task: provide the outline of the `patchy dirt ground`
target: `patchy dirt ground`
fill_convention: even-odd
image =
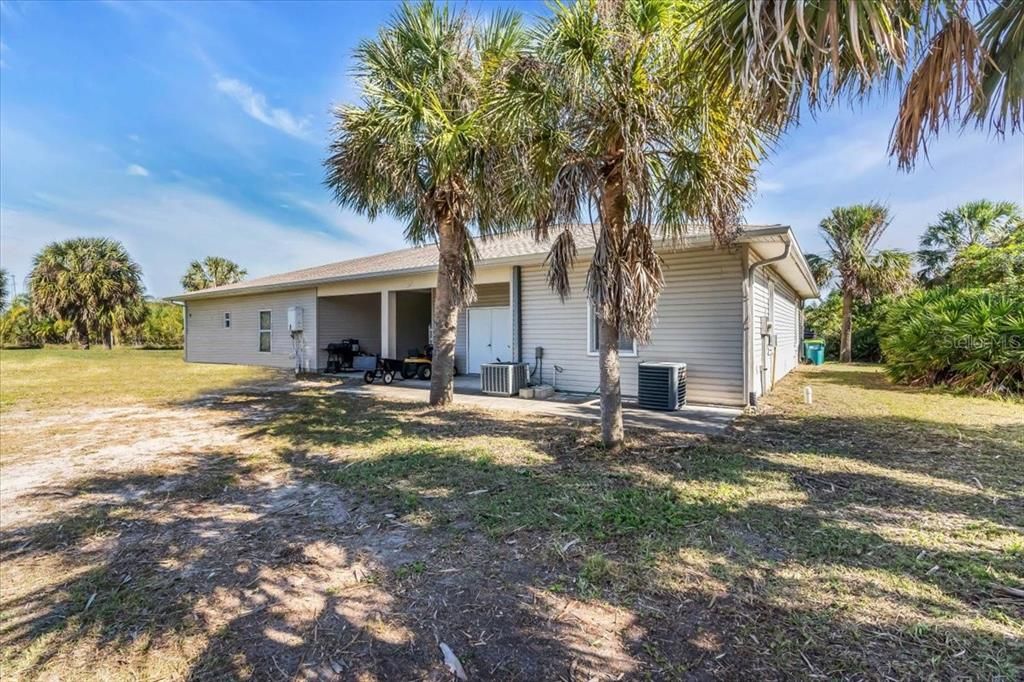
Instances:
[[[524,680],[877,678],[974,677],[1017,680],[1024,666],[1024,567],[1021,427],[1013,405],[904,393],[862,369],[860,374],[803,374],[780,387],[768,415],[744,418],[734,433],[715,439],[638,433],[622,458],[609,459],[596,447],[593,426],[483,412],[445,411],[338,395],[321,383],[240,386],[202,399],[112,407],[4,412],[0,512],[0,663],[5,679],[260,679],[451,680],[439,644],[448,644],[472,679]],[[802,381],[815,383],[816,406],[799,405]],[[851,397],[868,410],[844,415]]]

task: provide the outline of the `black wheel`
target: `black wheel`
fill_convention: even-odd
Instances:
[[[431,365],[424,364],[419,367],[417,374],[418,378],[422,380],[429,380],[432,374],[432,370]]]
[[[394,372],[386,372],[383,377],[384,383],[389,385],[393,382],[394,378]]]
[[[403,363],[401,372],[404,379],[411,379],[417,375],[417,365],[412,363]]]
[[[374,373],[370,371],[366,371],[364,375],[364,381],[369,384],[373,382],[375,378]]]

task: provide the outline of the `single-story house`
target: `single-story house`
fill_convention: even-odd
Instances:
[[[714,247],[707,233],[697,233],[680,242],[660,244],[665,283],[650,344],[621,340],[622,392],[626,397],[637,395],[638,364],[645,361],[671,361],[687,363],[687,398],[696,404],[749,405],[796,366],[802,335],[802,303],[819,295],[808,265],[789,226],[745,226],[731,245]],[[400,357],[429,343],[432,303],[438,259],[437,247],[429,244],[172,296],[185,306],[185,359],[189,362],[249,364],[318,371],[326,368],[326,344],[349,338],[358,339],[363,350],[386,357]],[[551,241],[537,241],[530,230],[477,241],[476,301],[459,315],[455,369],[464,374],[478,373],[481,363],[510,360],[530,363],[534,382],[554,384],[558,390],[588,393],[597,389],[599,380],[595,318],[583,291],[595,235],[589,224],[575,227],[579,258],[571,279],[573,294],[564,302],[547,286],[545,259]],[[300,308],[302,332],[290,332],[289,313],[294,318]]]

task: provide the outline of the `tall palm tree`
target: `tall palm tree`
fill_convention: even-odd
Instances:
[[[226,258],[215,256],[208,256],[201,261],[193,260],[181,280],[181,284],[185,291],[195,291],[217,286],[236,283],[241,281],[247,276],[247,271],[236,263]]]
[[[700,57],[687,49],[688,4],[663,0],[582,0],[570,5],[554,4],[552,16],[537,22],[529,49],[504,70],[488,113],[512,131],[511,164],[502,170],[517,178],[508,204],[533,219],[539,237],[556,226],[595,220],[595,250],[587,272],[586,293],[600,322],[598,332],[603,444],[614,451],[623,445],[619,357],[620,338],[648,342],[654,322],[655,306],[663,285],[661,261],[655,251],[655,239],[678,240],[699,223],[720,243],[728,241],[738,224],[739,215],[754,188],[756,167],[771,130],[760,127],[753,115],[753,103],[728,86],[716,89],[704,77]],[[550,286],[564,298],[570,294],[569,275],[578,253],[572,229],[560,229],[548,256]]]
[[[1020,207],[1009,201],[994,202],[989,200],[978,200],[963,204],[951,210],[942,211],[936,222],[928,226],[921,238],[917,259],[925,266],[920,275],[924,281],[939,281],[945,276],[949,265],[960,251],[967,247],[975,245],[991,246],[998,243],[1014,230],[1024,224]]]
[[[498,151],[481,109],[495,68],[521,47],[525,38],[517,15],[498,12],[487,26],[477,30],[466,15],[429,1],[403,5],[375,39],[361,43],[356,52],[356,73],[363,91],[361,104],[336,107],[334,135],[326,165],[326,182],[340,205],[353,208],[373,219],[383,211],[407,220],[406,239],[415,244],[437,242],[439,262],[433,318],[434,352],[430,396],[431,406],[452,402],[455,341],[459,310],[475,297],[473,227],[484,239],[504,227],[499,205],[490,200],[495,196],[491,171]]]
[[[0,268],[0,311],[4,310],[7,306],[8,301],[10,294],[9,286],[10,284],[10,273],[4,268]]]
[[[130,310],[140,304],[143,292],[140,268],[131,258],[120,242],[104,238],[78,238],[46,245],[34,258],[28,283],[33,308],[36,314],[50,317],[68,324],[75,338],[83,348],[89,348],[91,336],[100,335],[108,346],[117,323],[131,314]]]
[[[836,282],[842,296],[842,320],[840,350],[840,362],[850,362],[852,358],[852,310],[855,299],[870,301],[873,296],[899,292],[911,286],[910,254],[895,250],[875,250],[878,241],[890,223],[889,210],[878,202],[835,208],[818,226],[830,253],[828,257],[814,256],[808,260],[816,265],[816,277],[823,275],[821,284]]]
[[[708,0],[699,16],[699,44],[705,47],[707,63],[717,79],[740,84],[760,95],[764,114],[782,122],[794,122],[804,97],[812,109],[831,104],[845,94],[858,101],[871,90],[902,85],[900,108],[890,138],[890,153],[897,156],[900,168],[911,169],[920,152],[927,153],[927,139],[949,124],[988,126],[998,134],[1021,131],[1024,120],[1024,3],[1018,0],[799,0]]]

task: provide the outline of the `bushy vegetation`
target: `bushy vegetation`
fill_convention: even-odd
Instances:
[[[182,348],[184,341],[184,327],[182,307],[171,303],[154,301],[147,301],[146,306],[146,314],[141,323],[127,330],[122,342],[140,347],[161,349],[174,348]]]
[[[880,339],[888,374],[895,380],[909,384],[942,385],[978,392],[1024,395],[1024,291],[1018,286],[1001,285],[987,288],[958,289],[950,287],[919,291],[890,304],[880,327]]]
[[[0,345],[9,348],[31,348],[51,344],[77,343],[86,348],[93,344],[102,343],[109,348],[116,343],[145,348],[181,348],[184,341],[184,327],[181,309],[176,305],[144,298],[141,270],[119,242],[101,238],[81,238],[48,244],[36,256],[27,282],[28,292],[16,297],[6,306],[8,271],[0,269]],[[204,262],[213,266],[212,271],[219,278],[244,276],[245,271],[226,259],[208,258]]]
[[[951,264],[940,285],[923,289],[889,304],[875,317],[882,319],[877,331],[889,376],[899,382],[924,385],[946,385],[957,389],[983,393],[1024,395],[1024,226],[1018,225],[996,244],[973,243],[952,254]]]
[[[916,285],[909,285],[901,267],[883,268],[867,259],[871,247],[850,238],[829,242],[828,219],[821,224],[832,253],[828,259],[811,255],[808,259],[820,285],[835,284],[836,288],[806,312],[806,327],[826,342],[826,356],[829,360],[886,362],[886,371],[894,381],[916,385],[939,385],[981,394],[1024,395],[1024,228],[1020,208],[1011,203],[980,200],[940,213],[940,220],[926,229],[916,259],[921,266]],[[898,276],[888,278],[901,286],[878,286],[887,281],[874,273],[887,269]],[[862,281],[861,290],[865,295],[848,295],[855,290],[843,285],[843,273],[847,281]],[[878,211],[879,221],[845,221],[855,226],[885,223],[884,211]],[[873,207],[869,206],[835,210],[834,215]],[[845,270],[836,264],[847,262]]]
[[[50,344],[64,344],[77,341],[71,323],[37,313],[33,308],[27,294],[16,298],[0,317],[0,345],[9,348],[35,348]],[[116,343],[144,348],[158,348],[163,349],[182,348],[184,339],[182,309],[174,304],[156,301],[144,301],[133,317],[132,323],[120,326],[113,333],[113,339]],[[90,335],[90,343],[98,344],[104,341],[98,332]]]

